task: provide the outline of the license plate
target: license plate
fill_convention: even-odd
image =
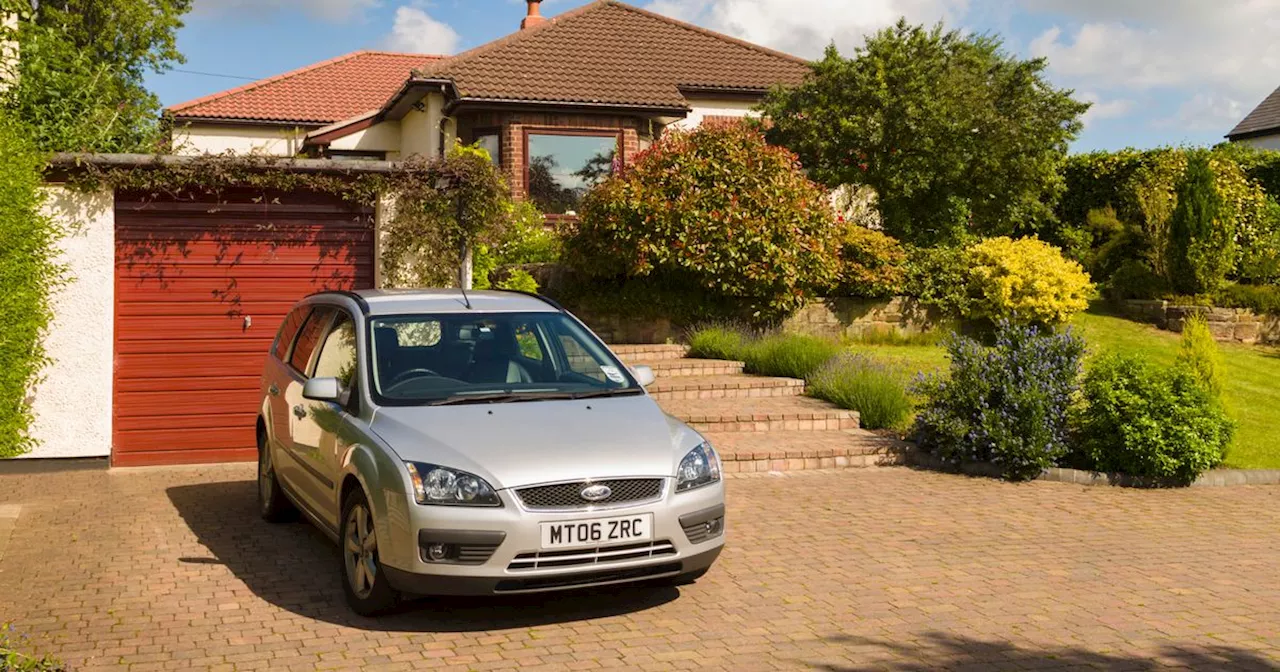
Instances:
[[[547,523],[541,523],[541,549],[549,549],[592,546],[630,542],[647,541],[652,539],[653,514],[637,514],[628,516]]]

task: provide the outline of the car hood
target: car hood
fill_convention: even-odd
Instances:
[[[673,475],[681,457],[701,439],[680,422],[666,416],[649,396],[639,395],[589,400],[551,400],[530,402],[382,408],[377,411],[371,427],[402,459],[459,469],[481,476],[498,489],[568,480]]]

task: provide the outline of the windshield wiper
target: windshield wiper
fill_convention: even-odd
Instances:
[[[611,389],[606,389],[575,393],[571,398],[576,399],[583,399],[618,396],[634,396],[643,394],[643,390],[639,388],[613,388]]]
[[[427,405],[453,405],[483,403],[494,403],[528,401],[555,399],[571,399],[575,398],[571,393],[552,391],[529,391],[521,392],[505,390],[496,392],[461,394],[451,395],[447,397],[428,401]]]

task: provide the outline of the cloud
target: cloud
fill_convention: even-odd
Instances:
[[[969,0],[797,0],[656,0],[647,6],[651,10],[756,43],[808,58],[818,58],[826,46],[834,41],[842,52],[849,52],[863,43],[865,35],[890,25],[904,16],[911,22],[931,24],[941,20],[954,26],[968,9]]]
[[[322,20],[336,23],[364,16],[367,11],[376,7],[380,4],[379,0],[196,0],[195,12],[214,15],[225,15],[229,14],[241,16],[246,12],[262,14],[268,13],[297,12]]]
[[[1130,99],[1120,99],[1104,100],[1097,94],[1093,92],[1078,92],[1075,97],[1092,104],[1089,110],[1084,114],[1082,121],[1087,126],[1098,120],[1124,117],[1135,109],[1135,102]]]
[[[1054,13],[1066,21],[1042,32],[1030,42],[1030,53],[1048,58],[1051,76],[1062,83],[1106,92],[1113,97],[1130,95],[1134,92],[1153,92],[1172,95],[1178,112],[1158,122],[1157,126],[1174,126],[1190,130],[1227,130],[1280,83],[1280,0],[1168,0],[1161,2],[1090,0],[1025,0],[1024,8]]]
[[[460,40],[459,34],[449,25],[433,18],[422,8],[415,6],[402,6],[396,9],[394,23],[390,33],[383,39],[383,46],[389,50],[433,54],[451,54],[456,51]]]
[[[1156,120],[1157,127],[1175,127],[1190,130],[1217,130],[1233,128],[1252,108],[1244,106],[1238,101],[1210,93],[1198,93],[1181,104],[1173,117]]]

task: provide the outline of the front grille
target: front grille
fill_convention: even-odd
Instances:
[[[662,495],[663,479],[653,478],[651,479],[620,479],[597,481],[585,481],[530,487],[517,490],[517,494],[526,508],[533,510],[550,510],[579,509],[628,503],[635,503],[657,499]],[[611,494],[602,500],[592,501],[582,498],[581,491],[589,485],[604,485],[610,488]]]
[[[629,545],[527,553],[518,554],[506,569],[511,571],[569,567],[627,561],[676,554],[676,549],[670,541],[664,540]]]
[[[638,580],[678,575],[683,568],[679,561],[661,565],[584,573],[520,579],[510,579],[501,581],[495,586],[494,591],[500,593],[559,589]]]
[[[485,564],[494,553],[500,544],[475,544],[471,545],[458,545],[457,556],[456,562],[459,564],[476,565]]]

